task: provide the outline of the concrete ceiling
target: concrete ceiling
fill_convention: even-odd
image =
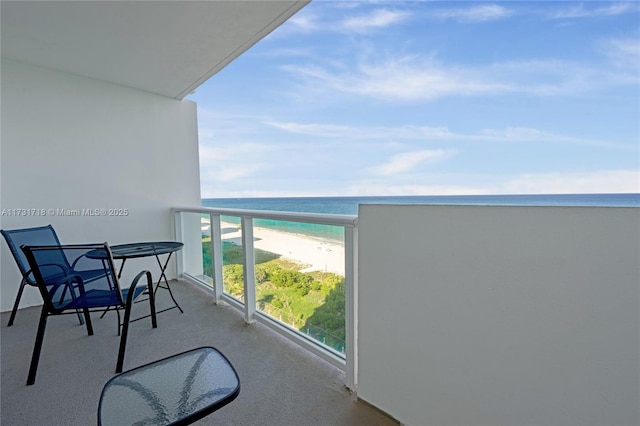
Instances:
[[[1,0],[0,4],[2,57],[131,87],[174,98],[181,99],[305,6],[309,0],[273,1],[266,0],[202,1],[10,1]]]

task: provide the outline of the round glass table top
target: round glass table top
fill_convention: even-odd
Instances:
[[[232,401],[239,394],[240,384],[236,371],[223,354],[211,347],[202,347],[169,357],[122,373],[113,377],[105,384],[100,399],[98,410],[98,425],[166,425],[189,424],[207,415]]]
[[[114,245],[109,247],[114,259],[123,259],[152,256],[171,253],[181,249],[184,244],[180,242],[166,241],[162,241],[158,242],[143,242]],[[89,257],[100,257],[100,252],[95,252]]]

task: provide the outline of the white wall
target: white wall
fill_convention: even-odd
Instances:
[[[128,209],[128,216],[71,217],[49,214],[45,217],[4,215],[0,217],[0,227],[8,229],[52,224],[63,243],[104,242],[114,244],[146,240],[173,240],[173,218],[169,208],[178,205],[200,205],[199,172],[196,107],[192,102],[175,100],[137,90],[18,63],[2,59],[1,158],[1,176],[0,209],[32,208],[53,209]],[[6,244],[2,241],[0,274],[1,306],[2,311],[11,309],[19,281],[18,273]],[[155,276],[158,269],[154,258],[125,267],[125,273],[148,267]],[[23,306],[42,303],[34,289],[28,289],[23,298]]]
[[[387,206],[361,205],[359,217],[359,396],[408,425],[640,425],[640,208],[487,207],[437,206]]]

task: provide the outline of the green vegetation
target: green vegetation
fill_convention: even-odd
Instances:
[[[309,335],[339,351],[344,351],[345,333],[345,300],[344,277],[333,273],[315,271],[306,273],[301,272],[307,265],[281,258],[276,254],[256,249],[255,254],[256,295],[257,309]],[[243,300],[243,260],[242,247],[228,242],[223,242],[223,275],[224,291],[236,298]],[[205,238],[203,244],[204,275],[213,276],[210,238]]]

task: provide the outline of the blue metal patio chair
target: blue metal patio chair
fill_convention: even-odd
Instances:
[[[0,230],[14,258],[22,277],[21,281],[8,323],[8,326],[12,326],[14,322],[15,318],[24,289],[26,285],[36,286],[36,282],[30,267],[26,258],[20,247],[24,245],[30,246],[39,245],[61,245],[54,228],[50,225],[47,226],[8,230]],[[83,279],[87,281],[104,272],[100,271],[82,271]],[[82,316],[78,314],[80,324],[84,324]],[[67,261],[66,267],[71,268]],[[59,259],[65,261],[67,259]]]
[[[151,275],[149,271],[140,271],[128,288],[121,288],[114,265],[112,256],[108,243],[98,244],[43,246],[22,246],[39,290],[44,301],[42,309],[27,381],[27,385],[34,384],[45,332],[47,318],[52,315],[73,314],[77,309],[83,312],[88,334],[93,335],[90,312],[103,312],[111,308],[124,309],[124,315],[116,368],[116,373],[122,373],[128,332],[129,323],[150,316],[153,328],[157,327],[155,305]],[[130,320],[132,306],[136,298],[146,290],[149,294],[150,315]],[[97,277],[93,277],[87,286],[82,273],[101,270]],[[143,277],[147,277],[145,282],[138,284]]]

